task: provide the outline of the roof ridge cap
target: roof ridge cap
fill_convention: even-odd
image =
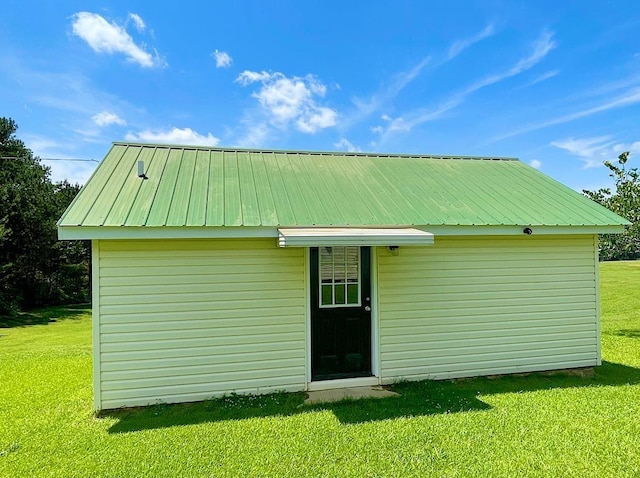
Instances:
[[[428,159],[443,160],[470,160],[493,161],[520,161],[515,157],[461,155],[425,154],[401,153],[352,152],[334,151],[282,150],[263,148],[243,148],[223,147],[200,145],[191,145],[146,143],[117,141],[112,143],[115,146],[138,147],[168,148],[171,149],[190,149],[234,153],[257,153],[318,156],[351,157],[392,158]]]

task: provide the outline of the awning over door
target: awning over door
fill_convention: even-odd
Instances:
[[[279,247],[304,247],[327,246],[384,246],[417,245],[421,246],[432,245],[434,241],[433,234],[413,228],[283,228],[279,230]]]

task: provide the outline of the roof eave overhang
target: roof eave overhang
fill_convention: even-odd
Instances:
[[[63,240],[120,240],[143,239],[190,239],[225,238],[279,238],[278,227],[254,226],[223,227],[185,226],[169,226],[155,227],[133,226],[76,226],[60,225],[58,229],[58,239]],[[431,225],[429,226],[411,226],[411,228],[430,233],[436,236],[505,236],[522,235],[525,227],[531,228],[533,235],[565,235],[623,233],[625,225],[466,225]],[[404,226],[391,226],[386,228],[371,228],[374,229],[400,229]]]
[[[327,246],[398,246],[402,245],[423,246],[434,245],[434,235],[429,232],[414,228],[343,228],[279,228],[278,246],[283,247],[304,247]]]

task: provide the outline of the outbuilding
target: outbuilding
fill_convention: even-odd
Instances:
[[[58,223],[60,239],[92,240],[94,387],[96,409],[200,400],[231,393],[314,390],[347,386],[386,384],[399,380],[438,379],[595,366],[600,364],[598,269],[598,233],[620,233],[629,222],[515,158],[495,158],[248,150],[142,144],[115,143]]]

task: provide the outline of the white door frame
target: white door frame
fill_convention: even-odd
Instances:
[[[306,339],[305,353],[306,357],[306,373],[307,391],[331,389],[335,388],[380,385],[379,331],[378,308],[378,248],[371,245],[370,271],[371,295],[371,361],[372,377],[363,377],[331,380],[311,381],[312,374],[311,369],[311,296],[310,289],[311,285],[310,270],[310,247],[305,248],[305,317]]]

